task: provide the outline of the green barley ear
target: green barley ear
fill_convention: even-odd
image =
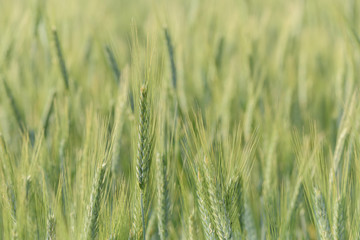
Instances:
[[[319,234],[321,240],[330,240],[332,239],[329,221],[324,198],[321,192],[316,188],[314,190],[314,209],[316,225],[318,230],[318,234]]]
[[[198,171],[196,181],[196,188],[198,207],[200,214],[200,218],[205,236],[206,239],[214,240],[215,239],[215,230],[211,220],[211,211],[209,205],[207,190],[202,174],[200,171]]]
[[[137,177],[138,185],[140,189],[140,201],[142,217],[143,233],[143,238],[146,239],[145,213],[144,210],[144,191],[149,175],[152,156],[154,143],[154,136],[150,124],[150,112],[148,106],[148,88],[146,83],[140,88],[139,119],[139,128],[138,132],[139,138],[138,142],[136,175]]]
[[[47,221],[47,235],[46,240],[56,240],[56,222],[54,214],[50,211]]]
[[[168,51],[169,55],[171,68],[172,78],[172,84],[174,88],[175,89],[176,89],[177,83],[177,75],[175,63],[174,56],[174,52],[172,43],[171,38],[167,29],[166,27],[164,30],[164,31],[167,44]]]
[[[66,89],[69,90],[69,78],[65,62],[63,56],[62,50],[59,39],[57,31],[55,27],[52,30],[53,37],[55,45],[56,51],[57,56],[61,73],[63,78]]]
[[[48,102],[45,108],[44,113],[42,119],[42,128],[45,138],[47,135],[48,127],[50,118],[54,108],[54,102],[56,95],[56,91],[52,91]]]
[[[239,220],[241,232],[242,231],[244,230],[244,223],[243,218],[245,210],[244,205],[243,189],[243,185],[242,178],[240,177],[236,177],[235,179],[231,179],[227,189],[226,192],[225,200],[226,208],[230,216],[230,219],[234,219],[236,218]]]
[[[139,132],[138,130],[139,135],[137,155],[137,178],[140,189],[142,191],[144,190],[148,177],[152,155],[153,149],[153,136],[151,132],[150,125],[150,115],[148,107],[148,89],[146,84],[141,87],[140,94],[140,102],[139,106],[140,110],[139,115]]]
[[[216,55],[215,59],[215,63],[217,70],[220,70],[222,62],[222,58],[223,54],[224,44],[225,42],[224,37],[221,37],[220,41],[219,41]]]
[[[113,72],[115,82],[119,85],[120,81],[120,77],[121,73],[119,69],[118,64],[117,62],[114,54],[110,47],[107,44],[105,47],[106,54],[109,62],[111,66],[111,68]]]
[[[346,212],[345,197],[343,196],[336,200],[334,211],[333,222],[333,234],[334,240],[343,240],[348,239],[347,237],[346,224],[346,219],[347,215]]]
[[[129,233],[129,240],[138,240],[143,238],[143,234],[142,217],[141,206],[139,206],[138,202],[141,201],[140,196],[140,194],[136,192],[134,195],[132,207],[132,222]]]
[[[160,238],[162,240],[167,239],[168,235],[168,231],[167,227],[169,216],[169,206],[170,208],[169,199],[168,185],[167,172],[167,168],[166,157],[161,156],[158,152],[157,154],[156,160],[157,166],[157,174],[158,202],[158,227]]]
[[[232,232],[230,220],[226,208],[225,202],[222,198],[219,184],[214,176],[215,176],[213,169],[214,167],[205,155],[203,163],[205,178],[208,190],[208,195],[211,208],[212,219],[214,223],[216,230],[216,234],[220,240],[226,239],[230,239],[232,236]]]
[[[196,235],[196,231],[195,218],[194,220],[195,216],[195,212],[193,210],[189,217],[188,222],[188,238],[189,240],[193,240],[198,239]]]
[[[2,78],[5,91],[8,98],[10,102],[11,107],[17,123],[22,133],[25,133],[25,129],[26,127],[25,123],[23,119],[24,119],[17,105],[10,88],[9,87],[5,79],[6,78]]]
[[[85,223],[84,233],[85,235],[85,239],[90,239],[92,240],[97,238],[98,232],[99,227],[98,220],[100,209],[103,190],[105,179],[106,163],[104,163],[97,171],[94,180],[91,193],[87,216]]]

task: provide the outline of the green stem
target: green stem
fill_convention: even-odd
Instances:
[[[143,192],[141,189],[141,197],[140,201],[141,205],[142,221],[143,229],[143,239],[146,240],[145,227],[145,219],[144,214],[143,199]]]

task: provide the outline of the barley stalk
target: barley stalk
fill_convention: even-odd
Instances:
[[[143,238],[145,240],[146,238],[146,228],[145,217],[144,206],[142,205],[144,205],[143,201],[144,203],[143,197],[144,199],[144,193],[145,192],[141,191],[141,198],[140,202],[141,206],[142,224]]]

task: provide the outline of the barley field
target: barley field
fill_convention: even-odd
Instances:
[[[356,0],[221,0],[101,0],[0,0],[0,240],[57,239],[147,239],[225,240],[306,239],[335,240],[360,239],[360,2]]]

